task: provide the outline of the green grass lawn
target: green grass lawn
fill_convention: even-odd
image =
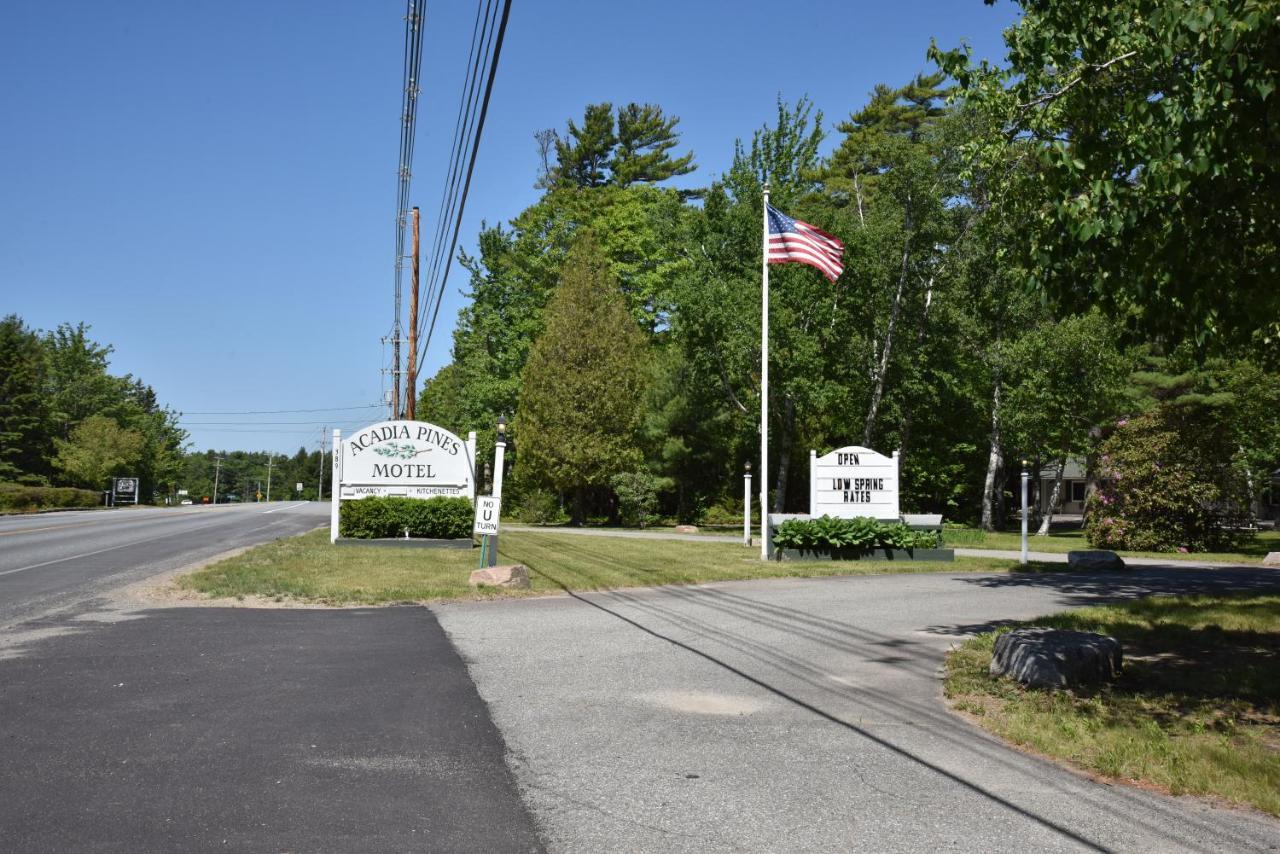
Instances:
[[[1109,777],[1150,784],[1170,792],[1213,796],[1280,816],[1280,604],[1280,595],[1154,597],[1114,606],[1092,607],[1027,622],[1032,625],[1102,632],[1120,640],[1126,657],[1122,676],[1114,685],[1073,691],[1030,690],[1009,679],[994,679],[987,674],[996,633],[981,634],[948,655],[945,691],[956,708],[974,715],[980,725],[1015,743]]]
[[[321,530],[260,546],[181,578],[180,586],[216,597],[258,596],[333,604],[366,604],[538,594],[565,590],[588,590],[772,577],[791,577],[915,572],[967,572],[1008,570],[1017,566],[1013,560],[960,558],[953,562],[862,561],[849,563],[817,562],[762,562],[754,549],[731,543],[588,537],[552,532],[511,532],[500,537],[500,563],[522,563],[530,569],[531,591],[472,590],[467,582],[470,571],[478,567],[478,551],[346,546],[330,546],[327,531]],[[1062,565],[1032,565],[1030,571],[1062,570]]]
[[[1260,563],[1269,551],[1280,551],[1280,531],[1265,531],[1259,533],[1238,552],[1193,553],[1141,552],[1120,551],[1119,555],[1211,562],[1244,563]],[[986,532],[976,529],[947,528],[944,537],[947,546],[957,548],[977,548],[1020,551],[1020,532]],[[1029,551],[1064,553],[1073,550],[1091,548],[1081,530],[1055,531],[1045,536],[1035,536],[1033,531],[1028,538]]]

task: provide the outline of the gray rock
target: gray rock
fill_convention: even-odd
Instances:
[[[1114,680],[1119,674],[1122,666],[1122,652],[1119,643],[1113,638],[1096,633],[1040,628],[1027,628],[1011,631],[997,638],[989,671],[992,676],[1008,676],[1024,684],[1035,687],[1072,687]]]
[[[1115,552],[1103,550],[1074,550],[1068,552],[1068,564],[1070,568],[1084,570],[1125,570],[1126,564]]]
[[[1269,552],[1263,560],[1263,565],[1269,567],[1275,567],[1280,568],[1280,552]]]
[[[696,534],[699,530],[697,526],[693,525],[677,525],[674,530],[679,534]]]

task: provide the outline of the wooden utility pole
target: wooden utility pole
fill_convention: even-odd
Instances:
[[[416,352],[417,344],[419,288],[419,228],[420,218],[419,209],[416,205],[412,210],[412,270],[409,315],[408,354],[406,386],[405,417],[409,420],[415,420],[416,398],[417,358]]]

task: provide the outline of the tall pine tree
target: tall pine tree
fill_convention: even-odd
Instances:
[[[534,343],[524,371],[515,431],[519,438],[517,472],[525,483],[541,483],[573,496],[574,519],[581,522],[589,490],[605,486],[611,475],[636,469],[642,464],[637,439],[644,399],[646,342],[622,299],[607,261],[590,231],[583,233],[576,242],[565,265],[562,281],[547,309],[545,331]]]

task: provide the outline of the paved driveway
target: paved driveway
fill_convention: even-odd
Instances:
[[[1266,851],[1280,847],[1280,823],[1252,814],[1090,781],[1047,762],[1016,753],[944,710],[938,676],[943,653],[967,632],[1080,604],[1149,593],[1232,588],[1280,589],[1280,575],[1265,570],[1140,569],[1120,577],[1072,574],[1031,576],[921,575],[765,581],[442,606],[436,614],[461,653],[507,744],[523,795],[554,851],[868,851]]]
[[[0,852],[392,852],[537,852],[542,847],[504,760],[503,744],[458,657],[428,609],[262,610],[239,608],[114,609],[103,603],[71,620],[57,616],[27,627],[28,642],[0,650]]]

